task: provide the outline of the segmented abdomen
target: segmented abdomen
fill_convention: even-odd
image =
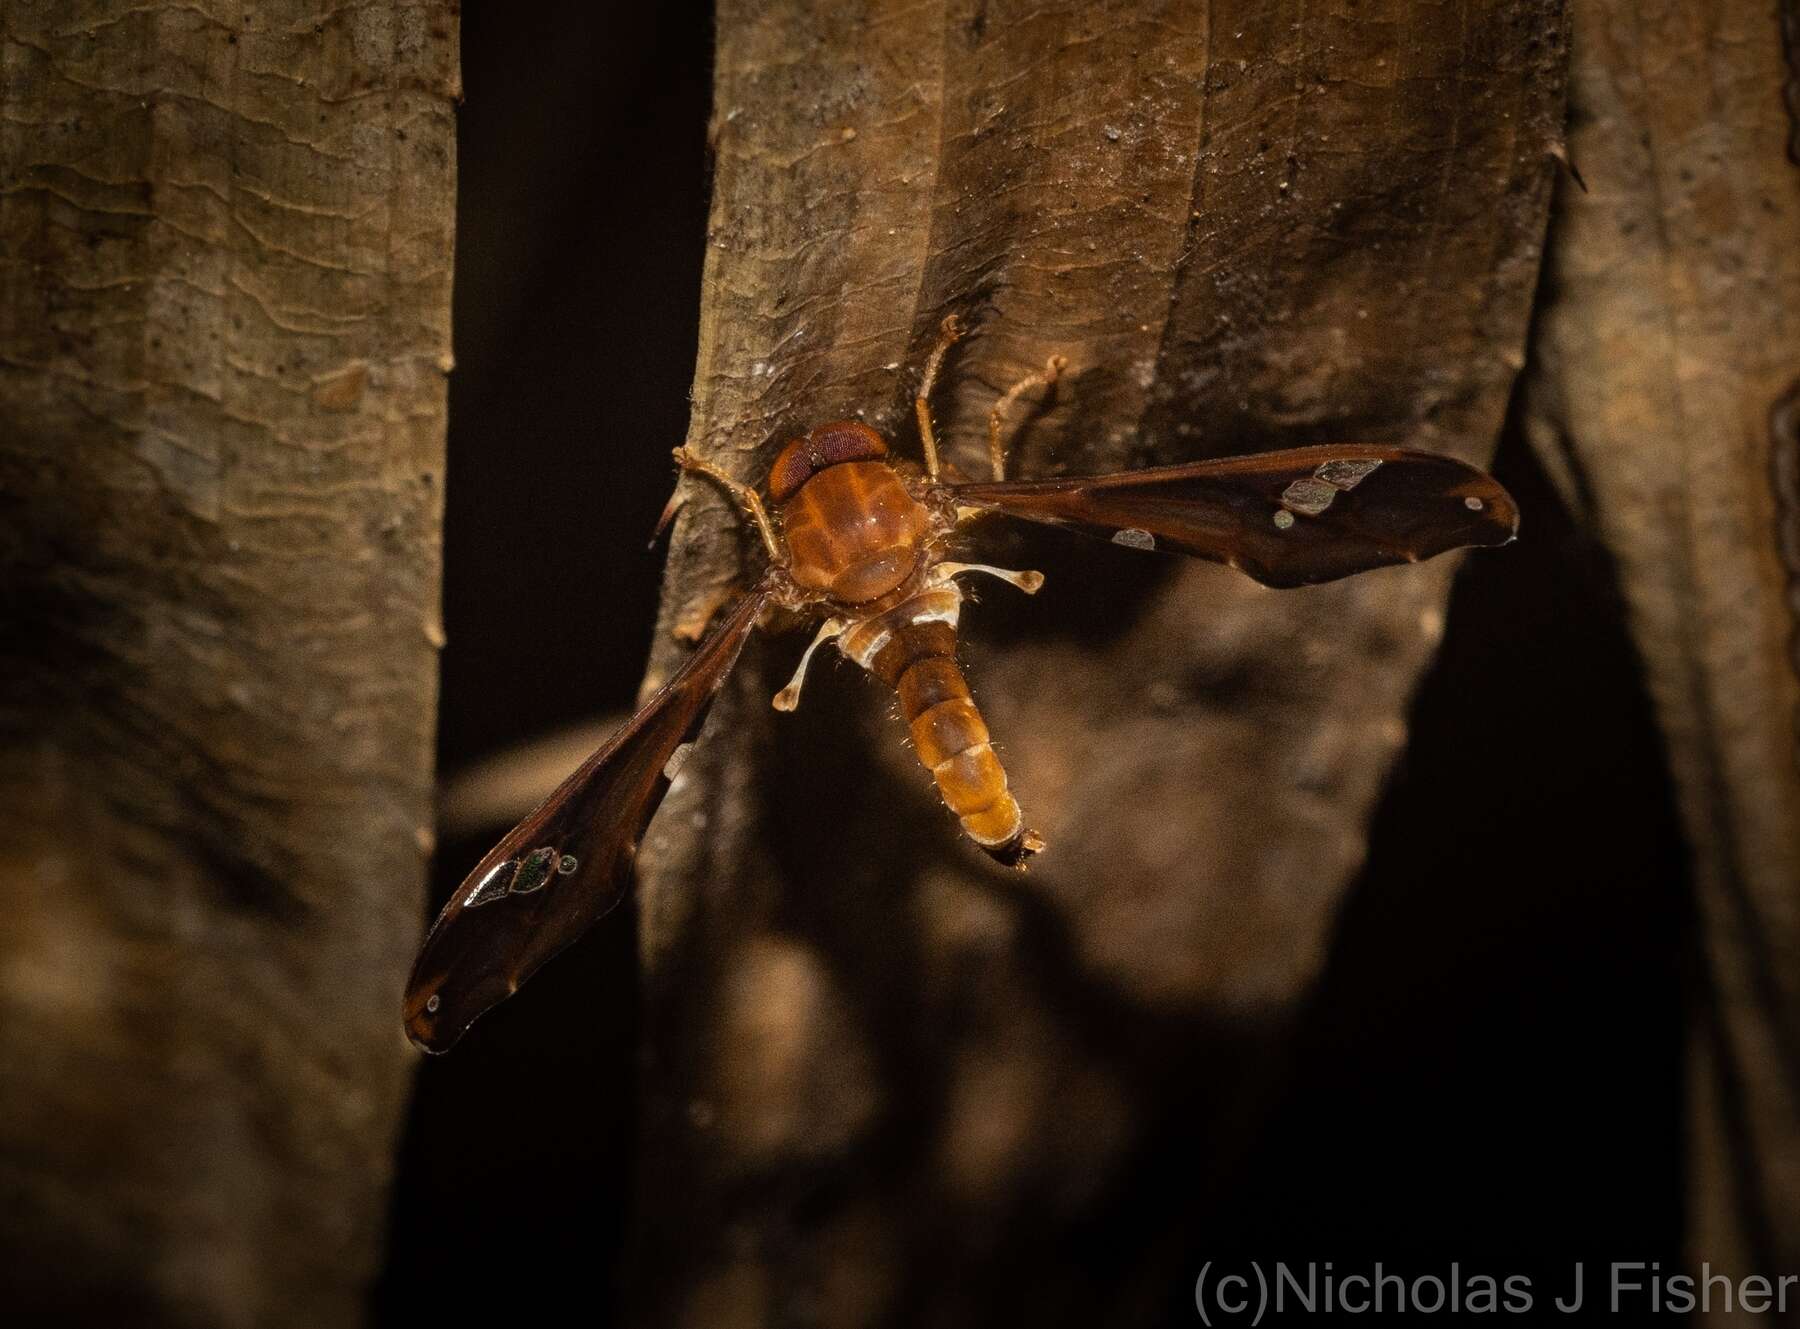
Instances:
[[[1039,845],[1025,828],[1020,807],[1009,790],[1005,772],[991,745],[990,735],[955,658],[957,594],[953,589],[924,593],[877,620],[846,633],[841,647],[897,692],[920,760],[934,777],[944,801],[959,818],[970,839],[1003,864],[1017,865]]]

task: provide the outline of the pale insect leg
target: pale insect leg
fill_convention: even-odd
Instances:
[[[805,650],[789,683],[774,696],[771,703],[774,709],[785,712],[791,712],[797,708],[805,675],[812,655],[820,646],[840,635],[848,625],[844,619],[831,618],[823,623],[814,639]]]
[[[924,460],[929,480],[936,481],[939,474],[939,461],[929,402],[944,357],[948,351],[963,335],[963,329],[956,315],[946,316],[941,325],[939,340],[929,357],[915,399],[915,406]]]
[[[1013,571],[992,566],[947,562],[936,564],[932,570],[933,580],[946,580],[962,573],[979,573],[1001,580],[1028,594],[1034,594],[1043,586],[1045,579],[1042,573],[1037,571]]]
[[[712,464],[694,455],[685,446],[673,449],[673,457],[684,471],[697,472],[710,478],[730,492],[752,516],[772,563],[785,566],[787,559],[760,497],[753,488],[743,485]]]
[[[996,402],[989,415],[988,426],[988,442],[990,460],[994,481],[1005,480],[1005,454],[1002,443],[1001,432],[1003,415],[1023,393],[1037,387],[1049,387],[1055,384],[1062,371],[1067,365],[1066,356],[1052,355],[1042,369],[1021,379],[1009,388]]]

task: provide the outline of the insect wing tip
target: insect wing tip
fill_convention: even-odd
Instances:
[[[410,1042],[423,1053],[435,1056],[446,1052],[456,1041],[454,1037],[446,1040],[436,1021],[409,1009],[404,1022],[405,1032]]]
[[[407,1030],[409,1041],[418,1051],[428,1056],[441,1056],[449,1050],[451,1044],[435,1045],[431,1042],[427,1041],[427,1037],[410,1028]]]
[[[1484,476],[1485,484],[1479,493],[1466,496],[1463,500],[1465,506],[1477,520],[1478,528],[1485,537],[1476,542],[1488,547],[1502,547],[1517,540],[1520,528],[1520,511],[1516,502],[1506,489],[1490,477]]]

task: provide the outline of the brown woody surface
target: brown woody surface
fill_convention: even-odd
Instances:
[[[321,1326],[353,1323],[379,1252],[392,1147],[413,1055],[400,1034],[395,1004],[417,932],[431,772],[453,183],[456,17],[453,3],[146,4],[11,0],[0,8],[0,758],[0,1269],[8,1315],[137,1324]]]
[[[993,590],[964,617],[969,672],[1026,810],[1051,847],[1022,880],[986,866],[957,839],[877,689],[843,668],[818,670],[797,716],[772,722],[754,653],[645,846],[643,944],[648,970],[648,1093],[636,1278],[646,1324],[986,1323],[1048,1309],[1067,1319],[1081,1279],[1041,1259],[1095,1204],[1158,1112],[1176,1105],[1222,1157],[1312,977],[1385,770],[1405,739],[1405,704],[1438,636],[1453,559],[1291,593],[1106,546],[997,533],[987,552],[1045,568],[1049,587],[1022,607]],[[1399,442],[1488,459],[1523,352],[1561,126],[1566,45],[1555,0],[1226,1],[1210,4],[722,5],[713,125],[717,163],[690,447],[753,481],[782,437],[813,422],[860,413],[910,449],[909,395],[940,318],[956,311],[976,330],[948,363],[939,417],[954,460],[973,470],[993,395],[1057,351],[1072,371],[1013,451],[1018,473],[1098,469],[1340,439]],[[724,500],[700,486],[676,530],[655,675],[683,649],[673,640],[759,557]],[[1032,1269],[1003,1307],[988,1302],[1003,1267]],[[798,643],[766,652],[767,676],[786,669]],[[1144,1274],[1156,1296],[1192,1269]]]
[[[1788,5],[1786,50],[1777,7],[1752,0],[1576,0],[1570,150],[1593,192],[1561,192],[1529,406],[1538,449],[1614,552],[1677,783],[1696,872],[1704,987],[1695,1017],[1689,1242],[1692,1258],[1736,1275],[1791,1270],[1800,1257],[1800,687],[1795,580],[1800,571],[1800,169],[1788,148],[1796,127],[1780,96],[1784,81],[1800,79],[1800,15]]]

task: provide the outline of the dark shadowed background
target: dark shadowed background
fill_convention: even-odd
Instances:
[[[1166,1123],[1075,1242],[1043,1260],[1089,1267],[1100,1291],[1146,1247],[1174,1242],[1206,1258],[1381,1260],[1391,1269],[1531,1274],[1539,1290],[1559,1289],[1574,1260],[1677,1260],[1680,1226],[1685,861],[1655,734],[1604,554],[1569,518],[1511,428],[1496,467],[1525,512],[1518,546],[1467,562],[1452,599],[1442,652],[1417,696],[1410,747],[1375,819],[1368,867],[1349,896],[1284,1089],[1254,1148],[1222,1176],[1184,1126],[1178,1067]],[[673,479],[667,450],[685,436],[705,235],[710,31],[704,7],[600,6],[569,0],[514,9],[474,5],[464,15],[454,375],[451,390],[440,765],[446,775],[519,741],[630,706],[650,640],[661,560],[644,545]],[[603,1321],[628,1258],[625,1240],[633,1172],[636,1015],[634,923],[624,910],[474,1029],[453,1056],[423,1065],[395,1188],[389,1263],[374,1295],[378,1322],[565,1297]],[[432,911],[488,843],[443,841]],[[1195,1195],[1233,1194],[1228,1234],[1201,1228]],[[1191,1320],[1190,1288],[1171,1287],[1169,1320]],[[1130,575],[1130,564],[1108,556],[1093,575]],[[1031,1280],[1033,1268],[1010,1268],[993,1278]]]

